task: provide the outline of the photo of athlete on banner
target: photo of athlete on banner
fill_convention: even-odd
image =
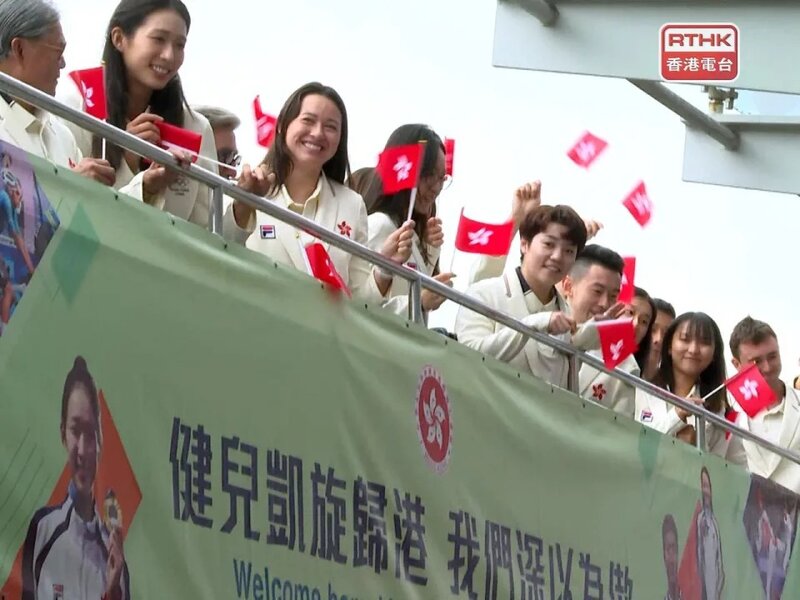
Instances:
[[[797,526],[798,499],[784,488],[768,480],[755,476],[751,476],[751,484],[743,519],[745,530],[753,557],[759,573],[766,600],[780,600],[788,573]]]
[[[62,396],[60,434],[67,456],[69,479],[66,497],[60,505],[43,507],[36,512],[29,526],[22,553],[22,600],[41,600],[61,597],[97,600],[126,600],[130,598],[128,573],[123,551],[122,532],[122,513],[114,491],[110,489],[104,495],[102,515],[98,515],[94,487],[103,447],[100,402],[97,388],[84,359],[78,356],[65,382]]]
[[[8,323],[59,223],[58,218],[40,186],[24,152],[14,146],[0,143],[0,336]]]

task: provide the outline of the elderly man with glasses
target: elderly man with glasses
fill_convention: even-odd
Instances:
[[[214,133],[218,161],[227,167],[220,166],[220,175],[229,179],[235,179],[237,175],[237,168],[241,162],[241,157],[238,152],[235,131],[241,124],[240,119],[234,114],[222,108],[211,106],[198,106],[193,108],[205,117],[209,122]]]
[[[0,71],[49,95],[54,95],[59,76],[65,65],[63,54],[66,46],[58,11],[47,0],[0,0]],[[61,123],[45,111],[0,92],[0,140],[17,146],[30,153],[70,168],[84,176],[107,185],[114,185],[115,171],[106,160],[82,157],[71,132]]]

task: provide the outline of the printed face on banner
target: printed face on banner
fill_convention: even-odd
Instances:
[[[0,142],[0,337],[8,325],[43,255],[59,224],[59,219],[40,186],[25,153],[17,147]]]
[[[64,388],[68,394],[61,429],[61,440],[66,451],[66,463],[44,507],[49,511],[32,510],[29,528],[35,530],[38,535],[24,541],[13,562],[8,578],[0,591],[0,597],[19,599],[23,586],[26,592],[37,592],[37,597],[50,597],[45,591],[67,598],[82,596],[84,592],[98,598],[105,595],[109,583],[108,574],[118,578],[120,590],[128,587],[124,553],[121,543],[111,542],[116,537],[124,540],[142,501],[142,495],[126,451],[102,390],[97,390],[94,376],[83,357],[76,357],[71,370],[65,377]],[[37,536],[46,535],[66,517],[67,509],[75,520],[98,523],[100,535],[85,538],[76,536],[68,531],[53,544],[45,555],[36,543]],[[53,412],[53,420],[62,419],[60,396]],[[33,565],[23,561],[23,555],[33,556]],[[76,573],[81,573],[80,584],[76,583]],[[118,553],[110,551],[111,546],[116,546]]]

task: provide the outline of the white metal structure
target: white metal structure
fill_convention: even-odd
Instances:
[[[800,163],[800,119],[794,117],[728,116],[706,114],[661,83],[659,56],[660,28],[667,23],[733,23],[739,27],[740,66],[735,88],[800,94],[800,70],[797,66],[800,48],[796,27],[800,22],[800,1],[781,0],[499,0],[497,6],[493,64],[500,67],[623,78],[678,114],[686,124],[683,179],[687,181],[788,193],[800,193],[800,170],[791,167]]]

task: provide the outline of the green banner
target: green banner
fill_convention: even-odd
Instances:
[[[310,599],[505,598],[540,600],[614,600],[680,598],[796,598],[800,593],[800,570],[793,555],[799,498],[722,461],[543,383],[375,307],[343,298],[309,277],[90,182],[31,157],[36,181],[61,221],[0,339],[0,580],[3,599],[196,598]]]

